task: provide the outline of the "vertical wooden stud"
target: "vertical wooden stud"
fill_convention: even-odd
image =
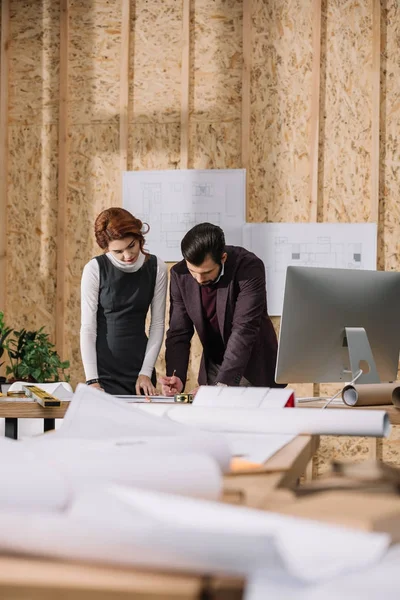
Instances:
[[[68,54],[69,22],[69,0],[60,0],[60,57],[59,80],[59,130],[58,153],[58,206],[57,229],[57,278],[56,317],[56,347],[61,357],[65,359],[65,307],[67,295],[66,267],[68,259],[66,239],[67,203],[68,169]]]
[[[120,202],[122,206],[122,172],[128,170],[128,128],[129,106],[129,62],[130,40],[130,0],[122,0],[121,44],[120,86],[120,134],[119,138],[120,142],[120,148],[121,189]]]
[[[313,53],[312,76],[311,113],[310,114],[310,222],[316,222],[318,214],[318,166],[320,114],[320,78],[321,56],[321,18],[322,14],[321,5],[321,0],[313,0],[313,18],[312,29]]]
[[[242,83],[242,117],[241,134],[242,166],[246,171],[246,219],[248,221],[249,207],[250,159],[250,129],[251,107],[251,72],[252,40],[252,23],[251,19],[252,13],[252,0],[243,0],[243,60]]]
[[[191,0],[183,0],[182,45],[181,76],[181,126],[180,149],[180,169],[187,169],[189,165],[189,119],[190,77],[190,28],[191,6]]]
[[[0,61],[0,311],[5,311],[6,305],[6,260],[7,238],[6,224],[7,210],[8,148],[8,107],[9,85],[9,54],[10,32],[10,4],[9,0],[2,0],[1,5],[1,38]]]
[[[312,41],[313,53],[312,76],[311,111],[310,112],[310,213],[309,217],[311,222],[317,222],[318,218],[318,196],[319,144],[320,110],[320,81],[321,59],[321,36],[322,0],[313,0],[312,7],[313,12],[312,19]],[[314,382],[313,387],[313,395],[317,397],[320,395],[320,385]]]
[[[381,33],[380,29],[381,13],[380,0],[373,0],[372,5],[373,10],[372,21],[372,138],[371,161],[371,202],[370,221],[378,223],[379,217],[379,183],[380,161],[380,55]]]

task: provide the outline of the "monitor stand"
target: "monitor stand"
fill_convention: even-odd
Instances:
[[[345,327],[345,334],[344,345],[347,342],[352,377],[355,378],[360,369],[362,369],[363,373],[357,380],[357,384],[376,383],[380,383],[380,380],[371,348],[369,342],[367,334],[364,328],[358,327]]]

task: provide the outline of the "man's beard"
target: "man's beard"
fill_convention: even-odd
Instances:
[[[214,279],[215,280],[210,280],[206,282],[200,283],[200,286],[205,286],[203,287],[211,286],[214,284],[219,277],[221,273],[222,267],[222,262],[219,263],[219,268],[218,273]]]

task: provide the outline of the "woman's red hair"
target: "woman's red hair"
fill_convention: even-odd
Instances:
[[[116,240],[120,240],[129,237],[135,238],[139,243],[142,251],[145,240],[143,235],[149,231],[149,226],[133,216],[130,212],[122,208],[116,207],[112,207],[101,212],[96,219],[94,228],[96,240],[98,244],[103,250],[107,249],[110,242]],[[146,231],[143,231],[144,224],[147,228]]]

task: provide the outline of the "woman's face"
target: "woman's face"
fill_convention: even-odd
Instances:
[[[109,243],[108,247],[108,251],[117,259],[125,263],[130,264],[135,263],[140,253],[140,246],[138,241],[133,236],[129,236],[120,240],[114,240]]]

